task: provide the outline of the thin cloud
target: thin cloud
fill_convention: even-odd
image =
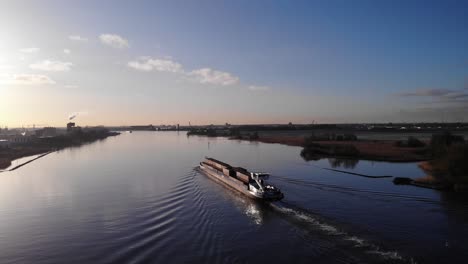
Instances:
[[[49,77],[45,75],[35,74],[15,74],[17,75],[4,76],[0,81],[2,83],[14,85],[38,85],[51,84],[55,84],[55,81],[54,81]]]
[[[28,65],[32,69],[47,71],[61,72],[70,71],[73,64],[70,62],[66,62],[47,60],[46,60],[32,64]]]
[[[249,88],[247,89],[254,91],[268,91],[272,89],[268,86],[263,86],[251,85],[247,87]]]
[[[146,62],[132,61],[131,61],[127,63],[128,67],[135,69],[135,70],[144,71],[148,72],[153,70],[153,66],[150,64]]]
[[[203,68],[195,70],[194,70],[188,73],[188,76],[192,78],[194,80],[202,84],[209,84],[227,86],[236,84],[239,82],[239,78],[235,76],[230,73],[211,69],[212,68]]]
[[[36,53],[40,51],[40,49],[35,47],[31,47],[33,48],[23,48],[19,50],[20,52],[25,53]]]
[[[429,98],[431,99],[430,103],[438,103],[445,104],[450,103],[463,104],[468,103],[468,93],[465,88],[461,90],[441,89],[421,89],[414,91],[410,92],[406,92],[398,94],[398,96],[403,97]]]
[[[402,97],[424,97],[433,96],[431,97],[443,96],[449,94],[453,92],[452,90],[444,89],[420,89],[415,91],[409,92],[399,93],[398,95]]]
[[[128,62],[128,66],[136,70],[143,71],[151,71],[153,70],[163,72],[173,72],[171,73],[183,72],[183,68],[181,64],[177,62],[167,59],[157,59],[147,58],[143,58],[138,61],[132,61]]]
[[[69,54],[72,52],[68,49],[64,49],[63,52],[68,55]]]
[[[0,70],[8,70],[15,69],[16,67],[16,66],[4,64],[0,64]]]
[[[404,117],[408,120],[434,121],[434,119],[439,119],[443,122],[464,122],[468,121],[466,117],[468,114],[468,104],[448,105],[435,105],[431,104],[430,106],[417,107],[412,109],[402,109],[396,114],[400,117]]]
[[[118,35],[114,34],[101,34],[99,37],[101,41],[104,45],[107,45],[114,48],[121,49],[127,48],[129,47],[129,43],[128,40]]]
[[[450,93],[443,96],[450,99],[459,99],[468,98],[468,93],[464,92],[454,92]]]
[[[70,35],[68,38],[73,41],[84,42],[88,42],[88,38],[83,37],[78,35]]]

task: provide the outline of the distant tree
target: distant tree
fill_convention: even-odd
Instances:
[[[251,140],[257,140],[259,138],[258,131],[257,133],[256,131],[252,133],[249,138]]]
[[[407,145],[409,147],[424,147],[426,144],[418,139],[414,137],[410,136],[409,138],[408,136]]]
[[[231,128],[229,129],[230,133],[230,136],[235,137],[237,137],[241,135],[241,132],[239,128]]]
[[[441,134],[436,134],[432,135],[431,140],[431,146],[435,147],[448,146],[458,143],[464,143],[464,137],[462,136],[457,135],[453,135],[449,132],[448,131]]]
[[[356,135],[354,134],[345,134],[344,136],[344,140],[351,141],[356,141],[358,139]]]

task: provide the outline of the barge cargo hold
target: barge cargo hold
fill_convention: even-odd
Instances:
[[[205,158],[205,160],[200,163],[200,170],[209,177],[230,187],[252,198],[256,199],[272,201],[281,200],[284,196],[281,190],[265,181],[270,175],[266,173],[252,172],[240,167],[233,167],[228,164],[212,158]]]

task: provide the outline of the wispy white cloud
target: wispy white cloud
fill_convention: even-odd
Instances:
[[[239,82],[239,78],[227,72],[220,71],[211,69],[212,68],[202,68],[200,69],[194,70],[188,73],[188,76],[195,80],[196,81],[202,84],[209,84],[226,86],[231,85],[237,84]]]
[[[56,83],[52,79],[45,75],[33,74],[14,74],[16,75],[1,76],[0,78],[0,82],[5,84],[16,85],[37,85],[50,84],[54,84]]]
[[[73,64],[70,62],[66,62],[47,60],[31,64],[28,66],[32,69],[47,71],[52,71],[59,72],[70,71]]]
[[[68,38],[73,41],[86,42],[88,42],[88,38],[83,37],[78,35],[70,35]]]
[[[70,89],[74,89],[80,87],[77,85],[68,84],[63,86],[65,87],[63,88]]]
[[[72,52],[68,49],[64,49],[63,51],[65,54],[69,54]]]
[[[179,72],[183,72],[183,68],[181,64],[177,62],[173,61],[169,59],[161,59],[143,58],[139,59],[141,60],[136,61],[132,61],[128,62],[128,66],[136,70],[143,71],[152,71],[152,70],[164,72],[171,72],[175,73]]]
[[[253,91],[268,91],[272,89],[268,86],[263,86],[251,85],[247,87],[249,88],[248,89],[252,90]]]
[[[31,47],[33,48],[23,48],[19,50],[20,52],[25,53],[36,53],[40,51],[40,49],[35,47]]]
[[[206,84],[226,86],[233,85],[239,83],[239,77],[235,76],[231,73],[212,69],[213,68],[202,68],[190,71],[185,71],[183,65],[175,61],[170,57],[164,57],[164,59],[147,57],[140,57],[139,59],[127,62],[127,66],[135,70],[148,72],[155,71],[177,73],[181,74],[186,77],[186,79],[194,81],[202,84]],[[249,86],[249,89],[257,91],[265,91],[271,89],[266,86]]]
[[[101,34],[99,37],[102,43],[111,47],[120,49],[127,48],[129,47],[129,43],[128,40],[118,35],[114,34]]]

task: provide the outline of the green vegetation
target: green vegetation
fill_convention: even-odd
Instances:
[[[463,144],[466,142],[465,141],[463,137],[464,136],[454,135],[449,132],[445,132],[441,134],[436,134],[432,135],[430,145],[431,143],[431,149],[435,158],[443,156],[447,153],[448,148],[449,148],[453,145],[459,144]]]
[[[249,140],[258,140],[259,138],[258,132],[254,132],[250,134],[248,134]]]
[[[322,157],[358,157],[360,153],[358,149],[353,145],[348,144],[328,145],[324,145],[315,143],[316,137],[312,136],[305,139],[304,146],[303,150],[301,152],[301,156],[306,160],[316,160]]]
[[[329,134],[318,136],[314,134],[304,139],[304,147],[301,152],[301,156],[306,160],[314,160],[324,156],[335,157],[356,157],[360,155],[359,150],[355,146],[346,144],[332,145],[321,145],[314,142],[319,141],[336,140],[336,135],[332,134]],[[353,135],[352,136],[348,136],[345,138],[354,138],[357,136]]]
[[[228,135],[228,131],[216,131],[218,130],[207,128],[209,129],[194,129],[187,132],[187,136],[197,135],[200,136],[216,137],[219,136],[226,136]]]
[[[313,134],[308,137],[308,140],[313,141],[355,141],[358,139],[356,135],[352,134],[343,134],[327,133],[323,133],[319,134],[311,133]]]
[[[406,141],[396,141],[395,144],[398,147],[418,148],[425,147],[426,145],[427,144],[418,139],[414,137],[410,136]]]
[[[359,162],[359,159],[345,159],[333,158],[329,158],[328,161],[331,167],[334,168],[342,167],[346,169],[354,169]]]
[[[455,186],[468,184],[468,146],[462,136],[454,135],[448,132],[444,132],[446,133],[433,135],[431,141],[431,148],[433,159],[429,162],[431,169],[430,169],[434,176]]]
[[[209,128],[210,129],[193,129],[187,132],[187,136],[191,136],[195,135],[199,136],[218,137],[228,137],[232,139],[247,140],[258,140],[259,136],[257,131],[242,134],[239,128],[219,129],[218,130]]]

